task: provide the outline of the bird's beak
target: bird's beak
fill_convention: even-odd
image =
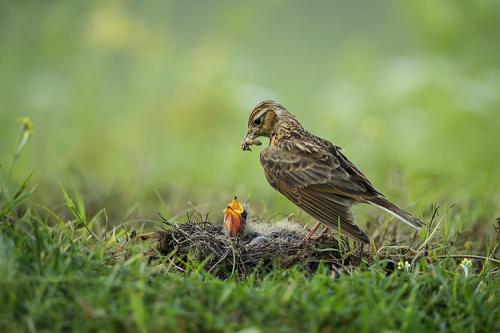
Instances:
[[[229,205],[227,205],[223,212],[225,216],[228,215],[237,215],[238,217],[242,217],[242,214],[245,215],[244,212],[245,211],[242,205],[238,200],[236,196],[235,196],[233,200],[231,201]]]
[[[232,237],[238,236],[244,232],[245,225],[246,221],[247,213],[239,201],[238,201],[236,195],[231,203],[223,210],[224,216],[224,225],[227,230]]]
[[[262,143],[258,140],[256,139],[258,135],[253,131],[249,129],[246,134],[240,146],[243,151],[251,151],[250,146],[253,145],[261,145]]]

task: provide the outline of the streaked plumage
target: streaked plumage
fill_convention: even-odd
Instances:
[[[371,183],[362,172],[353,165],[341,151],[341,148],[328,141],[314,135],[305,130],[296,118],[281,105],[273,101],[264,101],[256,106],[251,113],[248,124],[248,131],[242,144],[242,150],[249,150],[249,144],[261,144],[256,139],[260,136],[270,137],[270,144],[260,153],[260,159],[266,177],[270,184],[278,191],[317,220],[331,228],[337,230],[339,225],[342,232],[361,242],[369,242],[368,236],[354,224],[354,219],[351,208],[354,203],[371,203],[389,212],[403,221],[418,229],[423,225],[420,221],[387,200]]]

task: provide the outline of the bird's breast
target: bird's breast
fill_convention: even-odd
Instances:
[[[245,226],[245,221],[240,215],[232,213],[224,215],[224,225],[231,237],[235,237],[238,236],[244,232]]]

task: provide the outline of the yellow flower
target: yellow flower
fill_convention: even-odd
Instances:
[[[18,118],[18,122],[21,126],[21,132],[19,141],[16,150],[14,154],[14,160],[16,160],[20,153],[23,148],[29,140],[34,130],[34,128],[33,123],[29,117],[20,117],[22,118]]]
[[[18,118],[18,122],[21,126],[23,132],[26,132],[31,135],[32,134],[34,130],[34,126],[32,120],[28,117],[25,116],[25,117]]]

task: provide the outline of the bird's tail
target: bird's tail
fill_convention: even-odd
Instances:
[[[383,197],[378,197],[374,198],[368,199],[369,202],[379,207],[388,212],[402,221],[419,230],[424,224],[418,219],[414,217],[406,211],[400,208]]]

